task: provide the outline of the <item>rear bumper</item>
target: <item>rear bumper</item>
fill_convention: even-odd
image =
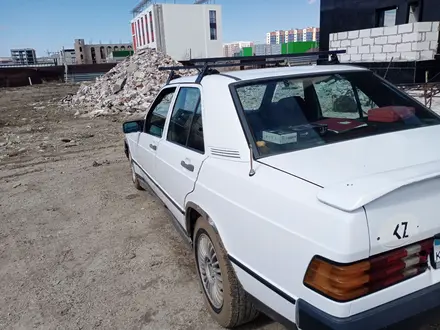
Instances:
[[[431,320],[440,319],[440,283],[367,311],[347,318],[338,318],[330,315],[320,310],[301,299],[297,300],[298,321],[298,325],[301,330],[347,330],[351,329],[362,330],[372,330],[381,329],[388,326],[396,327],[396,329],[416,329],[418,325],[423,325],[428,324]]]

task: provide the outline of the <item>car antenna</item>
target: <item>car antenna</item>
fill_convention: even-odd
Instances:
[[[253,167],[253,149],[251,144],[249,144],[250,152],[250,169],[249,176],[251,176],[255,175],[256,172],[255,171]]]

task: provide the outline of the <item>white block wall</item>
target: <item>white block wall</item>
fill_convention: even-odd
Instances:
[[[339,55],[340,62],[373,62],[398,61],[413,61],[434,60],[437,51],[439,40],[439,30],[440,22],[419,22],[394,26],[342,32],[330,34],[330,50],[346,50],[346,54]]]

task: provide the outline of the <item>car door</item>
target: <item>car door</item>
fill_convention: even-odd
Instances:
[[[151,181],[156,184],[157,182],[154,171],[154,163],[159,142],[159,140],[163,137],[166,119],[174,98],[176,87],[166,87],[158,95],[150,108],[146,117],[143,130],[139,135],[138,146],[138,150],[135,161],[136,161],[141,170],[140,174],[147,182]]]
[[[166,137],[160,141],[157,152],[155,170],[159,184],[166,193],[171,203],[169,208],[182,225],[184,225],[184,207],[185,197],[193,190],[201,165],[206,157],[203,135],[203,118],[202,114],[203,110],[201,88],[197,85],[186,85],[179,88],[170,118],[166,132]]]

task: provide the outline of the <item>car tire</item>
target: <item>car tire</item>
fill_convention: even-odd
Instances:
[[[140,190],[144,190],[140,184],[139,180],[137,177],[134,167],[134,163],[131,156],[131,153],[128,154],[129,158],[130,165],[131,171],[131,175],[133,183],[136,189]]]
[[[233,328],[245,324],[255,319],[259,313],[250,301],[249,296],[244,290],[237,278],[234,270],[228,259],[227,253],[217,232],[204,218],[200,217],[196,223],[193,238],[193,249],[196,269],[206,305],[210,313],[217,323],[223,327],[228,328]],[[208,294],[211,288],[215,293]],[[218,293],[221,293],[222,298],[220,301]],[[218,276],[221,280],[221,286],[219,283]]]

